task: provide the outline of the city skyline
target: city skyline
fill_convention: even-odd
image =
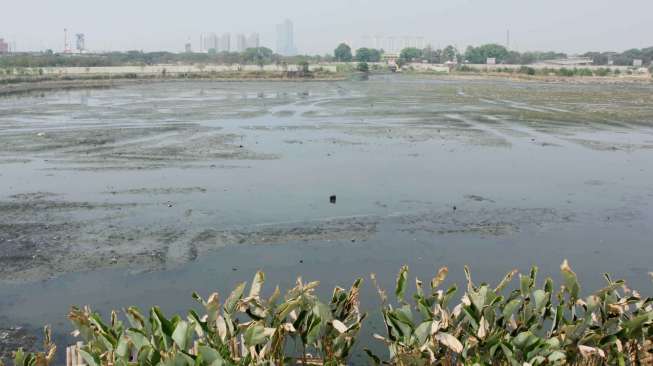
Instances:
[[[363,35],[387,34],[396,36],[415,35],[436,46],[454,45],[459,48],[487,43],[505,43],[506,31],[511,31],[511,48],[519,51],[534,50],[557,50],[569,53],[580,53],[592,50],[614,51],[651,46],[653,40],[647,32],[650,14],[653,10],[653,3],[645,0],[632,0],[628,6],[639,11],[628,13],[628,19],[614,18],[614,3],[606,0],[580,0],[573,2],[554,0],[544,3],[524,3],[518,0],[500,0],[490,3],[477,0],[468,0],[439,4],[418,0],[407,1],[400,8],[387,0],[379,0],[372,4],[370,0],[335,0],[327,4],[314,4],[308,7],[297,0],[280,0],[273,4],[264,2],[220,5],[203,0],[189,0],[183,3],[182,11],[178,11],[179,2],[171,0],[145,0],[135,3],[118,0],[108,3],[89,4],[80,0],[65,0],[61,3],[38,0],[38,12],[33,11],[34,4],[14,1],[9,6],[10,11],[18,16],[6,17],[0,27],[0,37],[18,51],[62,49],[64,27],[72,34],[86,33],[86,48],[92,51],[112,50],[117,51],[136,50],[181,52],[190,36],[194,49],[199,49],[198,36],[208,30],[228,30],[233,34],[248,34],[254,29],[260,33],[260,45],[276,49],[276,25],[285,18],[292,20],[295,30],[295,45],[301,53],[314,54],[331,53],[339,41],[346,39],[357,41]],[[22,14],[30,14],[29,22]],[[127,7],[131,8],[129,12],[120,11]]]

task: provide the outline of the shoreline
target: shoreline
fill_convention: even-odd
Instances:
[[[405,75],[422,76],[430,76],[445,80],[501,80],[517,82],[533,82],[563,84],[602,84],[606,85],[615,84],[634,84],[645,85],[653,83],[653,77],[626,77],[604,76],[571,76],[567,77],[557,76],[545,76],[517,74],[491,73],[469,72],[455,72],[447,74],[441,74],[421,72],[406,72]]]
[[[69,77],[65,79],[55,78],[50,78],[30,80],[26,80],[14,83],[7,83],[3,84],[0,78],[0,97],[39,92],[71,90],[92,89],[103,89],[127,85],[153,83],[195,81],[236,82],[270,81],[277,82],[316,82],[343,81],[348,79],[347,75],[341,74],[336,74],[332,76],[327,76],[321,75],[313,77],[288,77],[284,75],[271,74],[266,76],[242,74],[224,75],[210,75],[192,74],[188,77],[153,77],[144,75],[115,77],[109,78]]]
[[[175,76],[164,77],[147,75],[122,75],[110,78],[91,76],[68,76],[64,78],[54,78],[26,79],[13,83],[9,83],[0,79],[0,97],[40,92],[88,89],[101,89],[127,85],[166,82],[200,81],[227,82],[248,82],[265,81],[288,82],[317,82],[340,81],[351,79],[351,74],[340,73],[329,75],[319,75],[312,77],[290,77],[279,74],[269,74],[265,75],[242,73],[232,74],[190,74],[185,77]],[[426,77],[445,80],[502,80],[516,82],[529,82],[569,84],[646,85],[653,83],[653,78],[647,77],[616,77],[612,76],[590,77],[574,76],[570,77],[550,76],[537,76],[516,74],[457,72],[445,74],[422,72],[407,72],[398,74],[416,77]],[[371,73],[370,75],[382,75],[387,73]]]

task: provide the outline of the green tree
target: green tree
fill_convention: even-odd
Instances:
[[[442,51],[442,62],[444,62],[451,61],[456,62],[457,49],[451,45],[446,46]]]
[[[487,44],[477,47],[469,46],[466,51],[464,56],[467,61],[474,64],[485,64],[488,58],[495,58],[497,63],[505,63],[510,55],[509,51],[503,46],[496,44]]]
[[[426,60],[430,63],[442,63],[442,50],[433,50],[431,46],[427,46],[422,52],[422,58]]]
[[[360,48],[356,50],[356,54],[355,59],[360,62],[370,62],[371,54],[371,52],[369,48]]]
[[[363,62],[379,62],[381,59],[381,51],[376,49],[370,48],[359,48],[356,52],[356,58],[355,56],[356,61]]]
[[[334,50],[334,54],[336,61],[343,62],[351,62],[353,58],[351,50],[351,47],[344,43],[342,43]]]
[[[367,62],[359,62],[357,65],[357,70],[361,72],[365,72],[365,73],[369,72],[369,66]]]
[[[264,47],[259,47],[257,48],[249,48],[244,51],[242,55],[242,60],[243,58],[244,63],[262,65],[271,63],[273,58],[273,52],[271,49]]]
[[[422,50],[419,49],[414,47],[409,47],[403,49],[400,54],[400,58],[405,60],[408,62],[413,61],[422,57]]]

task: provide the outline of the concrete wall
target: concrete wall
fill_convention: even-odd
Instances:
[[[402,65],[402,69],[411,69],[417,71],[426,71],[442,73],[449,73],[450,69],[448,66],[436,64],[414,63],[410,63],[403,66]]]

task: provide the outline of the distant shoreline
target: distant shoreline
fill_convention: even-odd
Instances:
[[[127,85],[162,82],[203,81],[228,82],[268,81],[291,82],[305,82],[342,81],[350,79],[352,73],[327,73],[302,77],[298,76],[289,77],[281,73],[266,73],[235,72],[231,73],[196,73],[183,76],[177,75],[172,75],[165,77],[146,74],[134,74],[114,75],[110,77],[99,75],[67,75],[63,77],[46,76],[42,77],[29,77],[11,80],[0,78],[0,96],[7,96],[40,92],[83,89],[96,89],[109,88]],[[447,80],[500,80],[520,82],[560,83],[573,84],[653,84],[653,78],[648,77],[618,76],[573,76],[569,77],[513,74],[473,72],[454,72],[446,74],[415,71],[396,74],[400,75]],[[373,73],[369,75],[380,75]]]
[[[502,80],[524,82],[559,83],[574,84],[649,84],[653,83],[653,78],[646,76],[560,76],[550,76],[534,75],[516,74],[494,73],[472,72],[455,72],[448,74],[441,74],[433,75],[437,78],[457,80]],[[407,73],[407,75],[430,75],[427,73]]]
[[[306,77],[287,77],[286,75],[269,73],[265,75],[245,73],[226,74],[192,74],[185,77],[173,76],[165,77],[146,75],[120,75],[111,77],[67,76],[63,78],[52,77],[34,78],[27,78],[23,80],[7,83],[0,79],[0,96],[6,96],[39,92],[81,89],[100,89],[128,85],[163,82],[204,81],[229,82],[268,81],[291,82],[305,82],[340,81],[347,80],[347,74],[314,75]]]

